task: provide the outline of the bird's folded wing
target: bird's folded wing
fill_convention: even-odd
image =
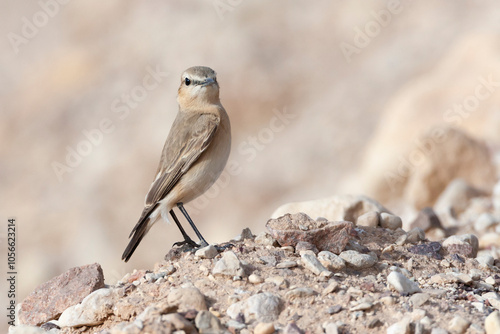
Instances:
[[[219,117],[213,114],[197,114],[192,116],[178,117],[173,125],[163,151],[162,157],[158,171],[159,175],[153,183],[146,197],[146,208],[151,206],[164,198],[172,189],[178,181],[189,169],[211,143],[220,121]]]

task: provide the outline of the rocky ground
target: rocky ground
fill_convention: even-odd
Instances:
[[[437,202],[439,206],[423,209],[413,221],[405,222],[372,199],[361,196],[343,196],[330,199],[341,219],[335,223],[320,217],[315,220],[302,213],[287,214],[267,221],[268,232],[255,236],[246,228],[239,237],[223,245],[211,246],[195,251],[171,250],[163,262],[148,270],[137,270],[127,275],[114,286],[105,286],[102,271],[97,264],[72,269],[37,288],[18,308],[19,325],[10,329],[9,333],[111,333],[373,333],[500,333],[500,285],[499,234],[500,182],[491,195],[473,188],[461,180],[451,182]],[[316,205],[324,202],[309,202],[309,210]]]

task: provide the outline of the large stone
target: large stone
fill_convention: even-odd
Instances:
[[[245,272],[244,268],[242,264],[234,252],[230,251],[227,251],[223,253],[222,257],[215,265],[211,273],[215,276],[219,275],[220,276],[228,276],[232,277],[236,276],[245,277]]]
[[[356,222],[360,216],[371,211],[375,211],[381,213],[390,211],[375,200],[365,196],[345,195],[338,195],[332,197],[315,200],[300,202],[289,203],[281,206],[271,215],[271,218],[278,218],[286,214],[304,213],[311,217],[315,218],[323,217],[330,221],[345,221]]]
[[[205,296],[195,287],[186,287],[184,288],[180,288],[174,289],[168,294],[167,298],[167,302],[173,305],[178,306],[180,312],[194,309],[198,311],[208,310],[207,305],[205,300]]]
[[[459,178],[451,181],[444,190],[438,197],[434,207],[439,214],[449,213],[453,216],[456,216],[462,213],[467,207],[471,199],[485,194],[484,192],[468,184],[464,179]]]
[[[488,315],[488,316],[485,320],[485,326],[486,334],[496,334],[500,333],[500,314],[498,310],[497,310]]]
[[[475,235],[471,234],[463,234],[465,235],[451,236],[444,240],[442,246],[451,254],[459,254],[467,257],[472,258],[476,257],[479,247],[479,243],[478,239]]]
[[[260,322],[271,322],[277,320],[282,310],[284,305],[281,299],[277,296],[267,292],[254,295],[243,301],[233,304],[227,309],[227,313],[232,319],[236,319],[240,313],[244,314],[246,320],[254,318]]]
[[[311,244],[321,251],[326,250],[338,254],[346,247],[350,240],[354,238],[357,234],[353,223],[348,221],[332,222],[321,220],[316,221],[312,219],[304,213],[299,213],[295,214],[287,214],[276,219],[271,219],[267,222],[266,226],[275,240],[277,240],[280,245],[285,246],[295,246],[300,242],[306,242]]]
[[[40,325],[50,320],[57,319],[61,313],[69,307],[79,303],[87,296],[94,291],[104,287],[104,278],[101,266],[98,263],[72,268],[60,275],[40,285],[23,301],[18,316],[20,324]]]
[[[476,155],[467,150],[452,149],[454,145],[449,145],[446,136],[443,141],[439,131],[422,136],[432,124],[448,124],[496,142],[500,141],[500,120],[494,111],[500,103],[499,89],[485,82],[490,81],[497,82],[500,75],[500,60],[497,56],[500,48],[500,44],[493,34],[468,34],[457,39],[447,50],[446,54],[427,71],[409,81],[389,99],[383,112],[380,117],[379,126],[374,132],[367,146],[362,170],[356,174],[359,184],[363,186],[366,193],[384,203],[400,199],[407,194],[407,186],[412,178],[425,180],[434,176],[437,182],[436,186],[423,193],[422,200],[434,194],[438,195],[446,184],[453,178],[462,177],[469,183],[478,187],[490,187],[495,181],[495,171],[485,145],[481,143],[480,152]],[[434,160],[437,167],[434,174],[426,167],[428,158]],[[474,91],[479,88],[484,91],[485,95],[474,96]],[[474,104],[473,108],[467,105],[472,100]],[[482,50],[480,56],[473,50]],[[427,184],[421,186],[426,189]]]
[[[61,327],[69,327],[94,326],[103,323],[108,316],[113,313],[113,308],[117,294],[111,289],[104,288],[95,291],[83,299],[81,303],[70,307],[63,312],[57,321],[57,325]]]

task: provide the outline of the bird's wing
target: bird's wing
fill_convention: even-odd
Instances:
[[[146,197],[146,208],[152,206],[165,197],[172,189],[181,177],[188,171],[191,166],[207,148],[210,144],[217,129],[220,121],[219,117],[213,114],[188,114],[180,113],[174,122],[163,151],[156,180],[153,183]]]
[[[146,198],[145,207],[139,220],[131,232],[129,237],[133,237],[123,254],[122,259],[128,260],[141,240],[147,232],[149,215],[156,209],[159,203],[172,189],[181,177],[187,172],[190,167],[206,149],[212,140],[220,121],[219,117],[213,114],[198,114],[192,113],[188,114],[179,112],[173,124],[164,147],[161,158],[156,179],[152,184]]]

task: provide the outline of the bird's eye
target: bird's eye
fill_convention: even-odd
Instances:
[[[185,82],[186,86],[189,86],[191,84],[191,80],[189,78],[185,78]]]

